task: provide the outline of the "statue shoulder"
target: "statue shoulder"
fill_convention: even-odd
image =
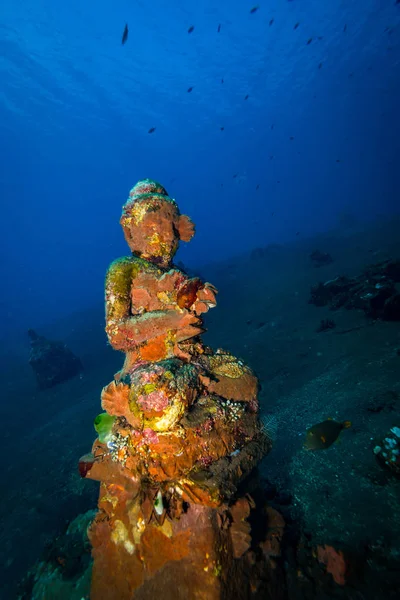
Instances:
[[[142,269],[141,260],[140,258],[133,256],[129,256],[123,257],[117,259],[112,262],[107,271],[106,278],[106,285],[116,286],[124,288],[124,291],[130,288],[132,282]]]

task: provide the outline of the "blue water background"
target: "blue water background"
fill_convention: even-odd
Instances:
[[[142,177],[158,179],[198,225],[195,240],[180,250],[179,259],[193,266],[241,253],[255,247],[302,238],[337,227],[345,214],[360,222],[400,211],[399,149],[400,121],[400,5],[385,0],[287,0],[260,1],[257,12],[249,13],[254,3],[243,0],[115,1],[3,0],[0,10],[0,122],[1,164],[0,168],[2,284],[2,334],[12,336],[99,302],[103,296],[103,275],[111,260],[128,252],[117,220],[131,186]],[[120,44],[125,22],[130,26],[128,42]]]

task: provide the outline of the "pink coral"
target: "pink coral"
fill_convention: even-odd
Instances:
[[[157,412],[162,412],[168,405],[169,400],[167,395],[161,390],[156,390],[146,395],[142,395],[138,397],[137,401],[142,410],[146,412],[152,411]]]
[[[155,444],[159,443],[159,439],[157,433],[153,430],[151,428],[147,428],[143,430],[143,442],[149,444]]]
[[[202,428],[204,432],[211,432],[214,427],[214,419],[211,417],[207,418],[202,425]]]
[[[206,469],[210,467],[213,461],[213,459],[211,456],[207,455],[200,457],[198,461],[199,465],[201,465],[202,468]]]

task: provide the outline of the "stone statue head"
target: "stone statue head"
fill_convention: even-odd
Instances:
[[[138,182],[130,192],[129,198],[123,207],[122,215],[120,221],[127,242],[133,254],[160,265],[169,266],[178,248],[180,240],[187,242],[191,240],[194,234],[194,224],[188,216],[180,214],[178,206],[174,199],[170,198],[165,188],[155,181],[147,179]]]

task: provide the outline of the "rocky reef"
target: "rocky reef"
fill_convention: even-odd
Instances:
[[[319,306],[328,306],[333,310],[341,308],[363,310],[368,317],[375,319],[380,319],[388,321],[400,321],[400,260],[388,260],[367,267],[359,276],[351,278],[343,276],[324,282],[320,282],[312,287],[309,303]]]
[[[172,262],[180,240],[190,241],[195,228],[189,217],[180,214],[177,204],[160,184],[145,179],[134,186],[123,209],[120,223],[132,255],[112,262],[106,277],[106,330],[111,347],[126,354],[123,367],[101,393],[102,413],[94,420],[97,437],[90,452],[78,461],[81,477],[100,481],[98,511],[88,531],[94,561],[90,597],[94,600],[165,598],[231,598],[234,589],[241,589],[243,598],[252,597],[264,575],[272,570],[273,557],[279,555],[284,522],[274,513],[277,531],[265,526],[263,535],[255,536],[250,524],[258,514],[265,522],[267,513],[243,488],[243,483],[270,448],[271,441],[258,416],[258,381],[251,369],[228,351],[207,347],[200,338],[204,330],[202,315],[217,304],[214,286],[175,267]]]

